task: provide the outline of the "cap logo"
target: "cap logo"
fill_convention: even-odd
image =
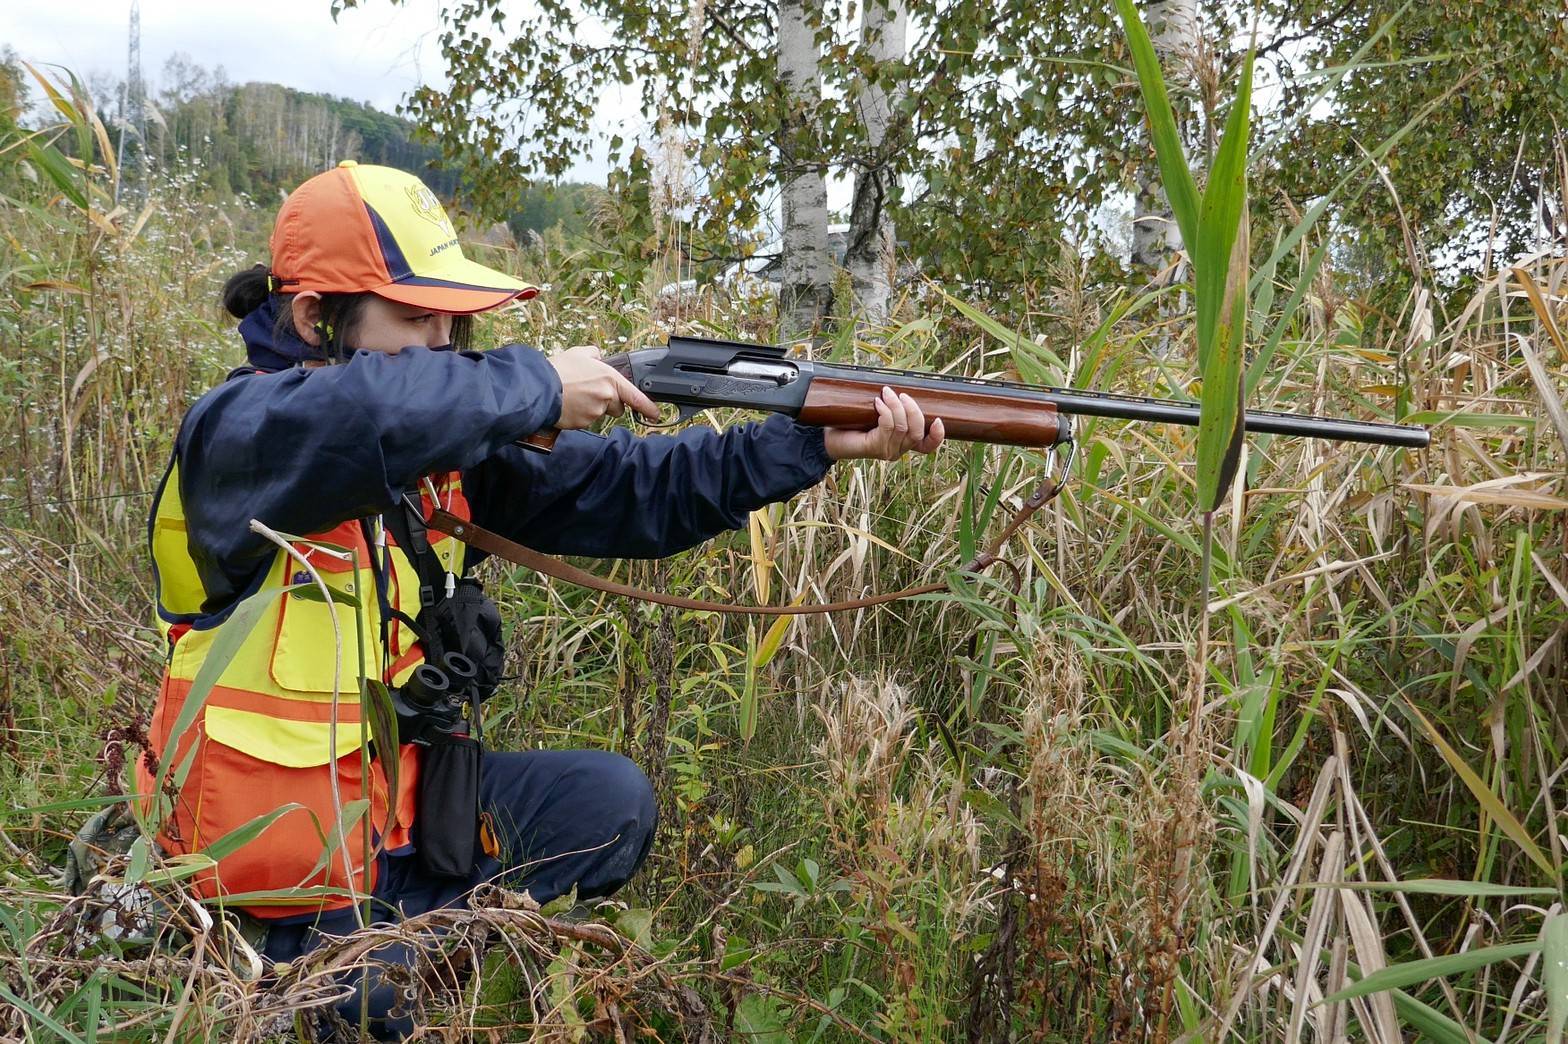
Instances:
[[[414,212],[419,216],[434,223],[449,237],[455,237],[455,229],[437,197],[423,183],[417,183],[406,188]]]

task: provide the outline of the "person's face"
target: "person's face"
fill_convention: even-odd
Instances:
[[[396,354],[409,345],[436,348],[451,344],[453,315],[395,302],[373,295],[368,295],[356,323],[346,338],[348,347]],[[316,326],[321,317],[320,298],[314,292],[306,291],[295,296],[293,305],[296,330],[307,344],[320,345],[321,338]]]
[[[408,345],[435,348],[451,344],[452,315],[391,301],[373,295],[367,300],[348,342],[351,347],[395,354]]]

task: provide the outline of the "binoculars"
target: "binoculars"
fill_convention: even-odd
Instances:
[[[428,662],[419,666],[402,686],[393,691],[393,702],[397,715],[400,742],[417,742],[432,732],[467,736],[470,730],[470,707],[476,703],[478,670],[472,660],[460,653],[448,652],[442,658],[440,666]]]

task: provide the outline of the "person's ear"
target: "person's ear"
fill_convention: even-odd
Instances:
[[[322,314],[322,302],[319,294],[314,291],[303,291],[293,295],[291,303],[292,319],[296,333],[308,346],[319,347],[323,340],[319,326]]]

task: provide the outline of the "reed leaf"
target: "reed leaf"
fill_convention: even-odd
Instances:
[[[1250,127],[1250,102],[1253,60],[1250,52],[1243,65],[1240,83],[1201,200],[1196,240],[1190,242],[1195,284],[1199,368],[1207,384],[1214,352],[1224,339],[1221,327],[1227,327],[1232,336],[1240,336],[1243,320],[1235,315],[1240,309],[1239,288],[1232,286],[1237,249],[1248,244],[1239,241],[1247,200],[1247,150]],[[1246,257],[1244,248],[1241,252],[1242,283],[1246,284]]]
[[[757,679],[759,651],[755,623],[747,622],[747,651],[744,681],[738,704],[738,729],[743,743],[749,744],[755,734],[758,718],[758,707],[759,697]]]
[[[1548,1026],[1545,1039],[1549,1041],[1561,1041],[1568,1016],[1568,915],[1558,910],[1548,918],[1542,932],[1542,950],[1543,960],[1542,981],[1546,994],[1548,1017]]]
[[[1489,882],[1431,878],[1420,878],[1398,881],[1346,881],[1331,886],[1337,889],[1374,892],[1392,892],[1469,897],[1526,897],[1549,898],[1558,895],[1556,888],[1501,885]]]
[[[1568,449],[1568,411],[1565,407],[1562,393],[1534,350],[1524,338],[1519,338],[1517,342],[1540,397],[1565,449]],[[1557,324],[1539,286],[1525,269],[1516,267],[1511,271],[1514,277],[1524,290],[1541,326],[1558,351],[1559,359],[1568,360],[1568,341]]]
[[[1426,716],[1410,700],[1401,700],[1408,714],[1421,726],[1443,758],[1452,768],[1486,813],[1524,852],[1548,877],[1555,877],[1555,868],[1531,837],[1525,827],[1450,744]]]
[[[220,860],[238,850],[257,838],[269,827],[284,815],[297,810],[302,810],[306,807],[293,801],[256,817],[226,833],[203,849],[203,853],[215,861]]]
[[[385,822],[378,829],[383,836],[389,833],[395,819],[401,783],[398,730],[396,712],[390,691],[384,683],[374,678],[361,677],[361,702],[364,718],[368,722],[377,758],[381,764],[387,787]]]
[[[1198,353],[1203,386],[1197,444],[1197,497],[1200,511],[1213,512],[1225,497],[1234,478],[1244,440],[1244,333],[1246,324],[1249,247],[1246,170],[1253,60],[1250,51],[1243,65],[1241,80],[1203,197],[1197,247],[1194,252]]]
[[[1067,371],[1065,362],[1053,351],[1005,325],[981,310],[944,290],[941,294],[945,300],[988,335],[1009,348],[1013,362],[1025,380],[1050,384],[1063,383]]]
[[[1199,224],[1199,194],[1184,151],[1155,49],[1133,0],[1116,0],[1116,8],[1124,29],[1137,73],[1151,136],[1167,197],[1183,241],[1190,246],[1197,241]]]
[[[755,654],[755,668],[759,670],[767,665],[776,655],[790,629],[791,624],[799,618],[782,614],[769,625],[758,645]],[[803,592],[791,600],[791,605],[800,605],[806,596]]]
[[[1367,975],[1351,986],[1326,996],[1318,1005],[1325,1005],[1466,972],[1498,962],[1528,955],[1540,951],[1542,943],[1536,941],[1486,947],[1393,965]]]

